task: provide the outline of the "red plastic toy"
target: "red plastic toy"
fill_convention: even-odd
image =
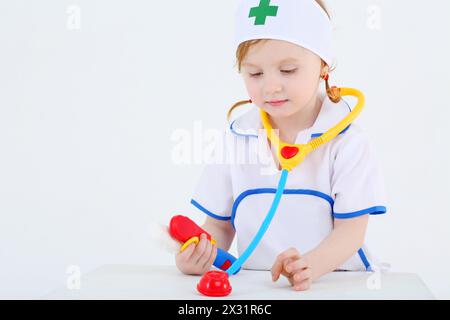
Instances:
[[[189,218],[181,215],[177,215],[171,219],[169,227],[169,231],[172,237],[177,240],[184,243],[193,237],[200,237],[202,233],[207,234],[207,239],[211,241],[212,238],[210,234],[205,231]]]
[[[230,283],[228,278],[229,278],[227,273],[222,271],[210,271],[206,273],[201,279],[197,286],[197,290],[201,293],[207,296],[218,297],[226,296],[230,294],[232,290]]]
[[[210,271],[204,274],[197,286],[197,290],[204,295],[214,297],[220,297],[229,295],[232,290],[229,280],[228,272],[220,271]],[[200,238],[201,234],[206,234],[209,241],[215,241],[212,236],[187,217],[178,214],[171,219],[169,227],[169,232],[172,237],[177,240],[184,243],[195,237]],[[227,270],[235,259],[235,258],[223,250],[218,247],[218,253],[214,265],[223,270]]]

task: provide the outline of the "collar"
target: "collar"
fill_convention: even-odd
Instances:
[[[335,125],[351,112],[351,109],[346,101],[343,99],[338,103],[333,103],[326,94],[321,93],[319,97],[323,102],[322,103],[321,109],[313,125],[309,128],[300,131],[297,135],[296,144],[303,144],[307,143],[312,139],[320,136]],[[258,106],[251,104],[246,107],[250,109],[230,123],[230,129],[237,136],[251,137],[258,138],[258,135],[263,127]],[[348,130],[350,126],[340,133],[342,134]]]

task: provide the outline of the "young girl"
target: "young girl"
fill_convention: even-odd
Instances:
[[[246,155],[269,155],[269,161],[220,163],[206,164],[191,203],[207,215],[203,228],[215,238],[218,243],[213,245],[203,236],[197,245],[193,244],[176,256],[176,265],[185,274],[201,275],[209,270],[216,256],[216,245],[228,251],[236,234],[239,255],[245,250],[257,232],[273,200],[281,170],[276,155],[264,133],[259,108],[268,114],[272,127],[276,129],[281,140],[290,144],[304,144],[321,135],[345,117],[351,110],[348,104],[339,96],[339,92],[330,88],[328,82],[332,56],[331,50],[332,28],[329,15],[321,0],[243,0],[237,9],[236,32],[237,63],[252,103],[247,112],[231,122],[222,152],[228,154],[244,147]],[[295,290],[307,290],[315,280],[327,273],[337,270],[371,270],[375,262],[367,247],[365,236],[369,215],[386,213],[384,189],[373,148],[360,127],[353,123],[331,141],[323,145],[307,156],[303,163],[291,171],[281,202],[271,224],[259,245],[243,265],[244,269],[271,270],[273,282],[285,275]],[[321,81],[325,82],[326,94],[319,92]]]

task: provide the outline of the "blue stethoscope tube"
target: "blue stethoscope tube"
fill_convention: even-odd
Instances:
[[[252,241],[243,253],[226,271],[229,277],[237,271],[253,252],[261,240],[268,228],[276,212],[278,207],[285,188],[288,175],[289,171],[283,168],[281,175],[276,193],[273,202],[269,211],[260,228]]]

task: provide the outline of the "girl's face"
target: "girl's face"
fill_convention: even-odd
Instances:
[[[251,47],[242,62],[242,66],[241,70],[248,93],[252,101],[274,118],[282,118],[290,116],[308,108],[315,103],[321,72],[327,71],[328,67],[322,65],[322,61],[320,57],[310,51],[292,43],[280,40],[265,40]],[[278,101],[287,100],[283,105],[272,105],[268,102]]]

